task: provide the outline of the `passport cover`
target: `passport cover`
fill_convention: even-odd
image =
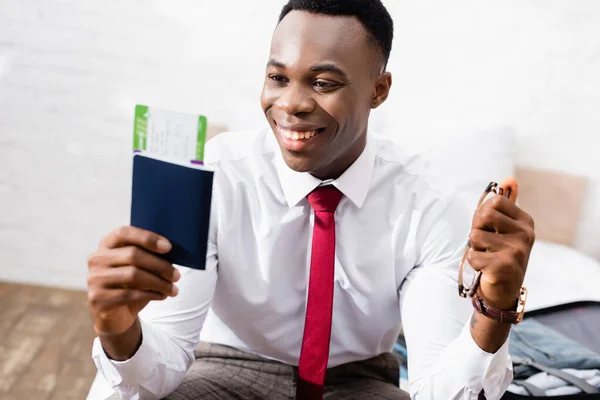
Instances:
[[[176,164],[156,159],[140,154],[135,154],[133,160],[132,200],[131,207],[131,225],[159,234],[170,240],[173,246],[170,252],[161,256],[171,263],[201,270],[205,268],[214,172]]]

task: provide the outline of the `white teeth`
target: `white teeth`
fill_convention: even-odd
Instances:
[[[308,139],[313,137],[318,134],[317,130],[305,131],[293,131],[288,129],[280,128],[279,129],[279,130],[283,135],[285,137],[288,139],[293,140],[303,140]]]
[[[280,131],[286,138],[291,139],[292,139],[292,132],[288,130],[281,128],[280,127]]]

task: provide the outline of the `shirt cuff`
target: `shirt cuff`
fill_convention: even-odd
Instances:
[[[470,330],[470,318],[468,322],[464,327],[457,341],[460,343],[457,347],[460,351],[460,357],[467,361],[465,364],[464,377],[468,387],[473,388],[478,391],[483,389],[487,399],[500,399],[513,378],[512,363],[509,353],[509,339],[504,343],[496,353],[492,354],[484,351],[477,345],[472,336]]]
[[[142,343],[134,355],[129,359],[125,361],[119,361],[111,360],[106,354],[102,346],[99,338],[95,339],[93,345],[92,356],[98,370],[103,376],[108,384],[113,388],[120,385],[129,386],[139,385],[150,377],[155,367],[157,359],[156,347],[151,332],[151,327],[146,324],[143,320],[140,320],[141,324],[142,338]]]

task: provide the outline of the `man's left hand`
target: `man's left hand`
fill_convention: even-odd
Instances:
[[[474,269],[482,272],[479,294],[490,306],[503,310],[515,310],[518,295],[524,279],[531,250],[535,239],[534,222],[531,216],[518,207],[515,203],[518,189],[517,183],[512,177],[503,181],[501,186],[504,190],[511,189],[511,194],[510,198],[499,195],[494,196],[482,204],[474,215],[470,237],[471,249],[467,257],[469,263]]]

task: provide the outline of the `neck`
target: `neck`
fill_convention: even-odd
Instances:
[[[366,146],[366,135],[361,135],[347,152],[320,169],[311,172],[312,175],[321,180],[336,179],[340,177],[360,156],[363,152]]]

